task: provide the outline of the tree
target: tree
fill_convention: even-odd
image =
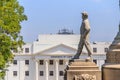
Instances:
[[[22,36],[20,34],[21,27],[20,23],[25,20],[27,20],[27,16],[24,14],[24,10],[23,6],[21,6],[17,0],[0,0],[0,78],[3,78],[5,75],[5,68],[7,67],[7,63],[13,60],[14,56],[12,53],[12,50],[17,51],[18,47],[21,49],[22,45],[24,44]]]

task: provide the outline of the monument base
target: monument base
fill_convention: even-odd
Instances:
[[[74,59],[75,60],[71,61],[66,70],[66,80],[101,80],[101,72],[98,67],[94,62],[88,60]]]
[[[120,50],[116,51],[110,51],[106,54],[107,58],[106,63],[110,63],[114,64],[117,63],[115,64],[120,64]]]
[[[103,64],[102,70],[102,74],[103,72],[102,76],[103,80],[120,80],[120,64],[106,64],[104,66]]]

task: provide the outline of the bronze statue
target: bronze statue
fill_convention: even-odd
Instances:
[[[80,30],[80,35],[81,33],[80,38],[80,42],[79,43],[77,52],[75,56],[74,55],[74,59],[79,59],[79,57],[82,51],[84,44],[86,48],[87,49],[89,58],[91,57],[92,51],[89,40],[90,27],[88,18],[88,14],[85,12],[83,12],[82,15],[82,22]]]

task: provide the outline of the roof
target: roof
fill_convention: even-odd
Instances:
[[[54,44],[63,43],[68,44],[66,43],[71,44],[75,44],[79,42],[80,36],[81,35],[64,35],[60,34],[62,35],[58,34],[44,34],[46,35],[42,34],[44,35],[39,35],[38,38],[38,42],[44,44]]]
[[[43,50],[36,53],[34,54],[39,55],[71,55],[76,53],[77,49],[68,45],[62,44],[57,44],[59,45],[52,46]]]

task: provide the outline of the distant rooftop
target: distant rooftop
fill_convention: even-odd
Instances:
[[[74,34],[73,31],[74,30],[64,29],[66,28],[59,30],[60,31],[56,34]]]

